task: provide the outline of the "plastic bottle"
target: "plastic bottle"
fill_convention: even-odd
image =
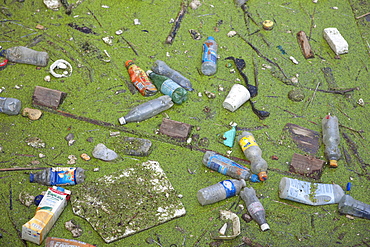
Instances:
[[[31,172],[30,177],[30,182],[36,182],[45,185],[73,185],[78,184],[84,182],[85,176],[84,171],[85,170],[79,167],[51,167],[53,168],[48,168],[46,169],[33,174]]]
[[[21,107],[21,101],[17,99],[13,98],[0,97],[0,112],[4,113],[8,115],[15,115],[19,114]]]
[[[338,118],[335,116],[327,115],[327,116],[323,118],[322,122],[323,142],[325,146],[325,153],[324,151],[325,156],[329,161],[329,163],[330,167],[335,168],[338,166],[337,162],[340,158],[341,157],[341,153],[339,147],[340,139],[338,122]]]
[[[242,198],[246,205],[248,211],[252,218],[259,224],[262,231],[265,231],[270,229],[270,228],[265,218],[265,210],[263,206],[257,197],[254,188],[250,187],[250,188],[245,187],[240,193],[241,198]]]
[[[123,117],[119,118],[119,121],[121,125],[125,124],[129,122],[139,122],[145,120],[154,116],[172,107],[173,103],[170,96],[166,95],[164,95],[152,100],[146,102],[133,108],[128,114]]]
[[[187,91],[171,79],[165,76],[157,74],[150,70],[146,72],[149,77],[157,88],[164,94],[169,95],[172,99],[173,102],[177,104],[181,104],[185,101],[187,100]]]
[[[217,44],[214,38],[215,37],[209,36],[206,41],[203,45],[203,54],[202,59],[201,72],[205,75],[209,76],[215,74],[217,70]]]
[[[251,174],[250,170],[248,168],[241,165],[227,158],[212,151],[208,151],[204,154],[202,162],[205,166],[213,170],[236,179],[240,179],[249,180],[252,182],[260,182],[257,175],[255,174]]]
[[[125,66],[127,69],[130,76],[130,79],[133,84],[143,96],[151,96],[157,93],[157,88],[152,84],[144,70],[137,66],[132,60],[129,60],[125,62]]]
[[[204,206],[210,204],[218,202],[225,199],[236,195],[240,192],[242,188],[246,186],[246,182],[243,180],[232,179],[228,180],[225,180],[218,183],[205,188],[201,189],[197,192],[197,197],[200,204]]]
[[[15,47],[9,48],[4,51],[3,52],[6,58],[10,62],[29,64],[43,67],[47,66],[49,59],[48,53],[46,52],[36,51],[22,46],[19,46]]]
[[[243,131],[241,135],[238,136],[238,141],[245,156],[251,163],[251,169],[252,173],[257,174],[258,174],[260,180],[263,181],[267,180],[267,167],[268,167],[267,163],[262,157],[262,151],[259,147],[255,140],[254,136],[249,132],[245,131]]]
[[[338,206],[339,208],[339,212],[343,214],[346,214],[367,219],[370,219],[370,205],[360,201],[356,200],[351,196],[347,194],[343,196],[339,202]]]
[[[335,184],[331,184],[313,183],[290,178],[284,177],[280,180],[279,189],[279,198],[286,199],[310,205],[319,205],[334,204],[339,202],[344,195],[344,191],[339,185]]]
[[[171,68],[164,62],[160,60],[157,60],[152,67],[152,71],[153,71],[158,74],[166,76],[171,79],[182,87],[189,91],[193,91],[194,90],[192,87],[190,80],[185,77],[177,71]]]

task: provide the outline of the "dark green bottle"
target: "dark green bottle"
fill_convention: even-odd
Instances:
[[[173,102],[177,104],[181,104],[185,101],[187,100],[187,91],[171,79],[165,76],[157,74],[150,70],[149,69],[146,73],[152,81],[153,83],[162,93],[171,97]]]

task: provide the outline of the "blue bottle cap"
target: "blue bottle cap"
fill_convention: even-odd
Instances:
[[[347,191],[350,191],[351,189],[351,182],[348,182],[346,188]]]
[[[29,178],[31,183],[34,182],[34,174],[32,173],[30,173],[30,178]]]
[[[37,207],[41,201],[42,200],[44,196],[43,195],[39,195],[35,197],[34,202],[34,203]]]
[[[213,36],[209,36],[208,38],[207,36],[207,40],[215,40]]]
[[[250,178],[250,181],[253,182],[261,182],[259,179],[258,175],[254,174],[252,174]]]
[[[65,190],[65,189],[61,187],[59,187],[55,188],[59,191],[64,192]]]

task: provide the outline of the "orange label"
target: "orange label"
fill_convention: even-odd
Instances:
[[[143,96],[149,96],[153,95],[157,92],[157,88],[152,84],[149,78],[146,74],[145,71],[140,68],[134,64],[133,64],[128,67],[128,72],[130,76],[131,81],[133,84],[139,91]]]
[[[239,143],[242,149],[242,151],[244,151],[250,147],[253,146],[258,146],[258,144],[256,142],[255,138],[251,135],[247,136],[246,136],[240,139]]]

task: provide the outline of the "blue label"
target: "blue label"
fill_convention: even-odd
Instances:
[[[226,175],[228,165],[229,166],[234,166],[239,168],[245,170],[249,171],[249,169],[223,156],[216,154],[210,156],[208,161],[207,163],[208,165],[207,166],[212,169],[221,173],[222,174]]]
[[[178,88],[181,86],[179,85],[172,80],[170,79],[168,79],[164,81],[161,87],[161,92],[166,95],[170,95],[168,96],[172,97],[173,92]]]
[[[210,47],[209,47],[205,44],[203,44],[203,50],[202,63],[205,62],[213,62],[215,65],[217,62],[217,57],[216,50],[215,50]]]
[[[231,180],[225,180],[221,182],[218,182],[224,187],[226,194],[226,198],[228,198],[236,195],[236,190],[235,186]]]
[[[50,184],[53,185],[74,185],[76,184],[75,177],[75,172],[76,168],[74,167],[57,167],[53,168],[49,168],[51,169],[50,174]]]

